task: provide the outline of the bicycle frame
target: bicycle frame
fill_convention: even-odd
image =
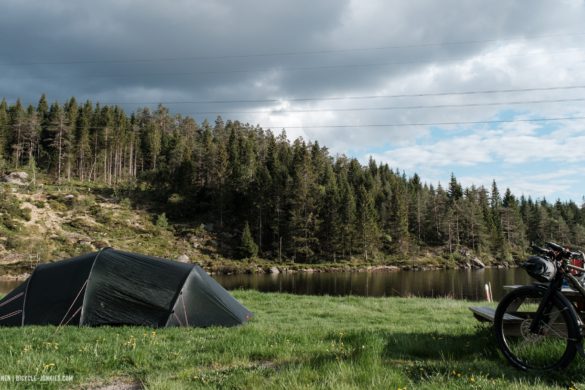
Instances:
[[[574,289],[579,292],[581,296],[585,299],[585,289],[573,274],[569,272],[564,272],[568,269],[576,270],[581,272],[585,272],[585,268],[583,268],[567,263],[563,260],[560,267],[558,268],[557,273],[546,289],[545,294],[539,305],[534,319],[530,327],[530,332],[537,334],[540,332],[540,326],[543,315],[546,311],[551,303],[551,297],[556,291],[561,292],[563,280],[567,280],[570,286]],[[572,304],[570,306],[573,311],[578,322],[579,328],[583,331],[583,322],[580,315]]]
[[[581,252],[574,252],[556,243],[546,242],[546,249],[536,246],[531,246],[538,255],[530,258],[522,265],[530,276],[539,281],[531,286],[524,286],[510,292],[499,302],[494,318],[494,325],[498,346],[508,361],[516,368],[523,370],[553,370],[566,368],[578,353],[585,357],[583,342],[585,334],[585,282],[581,283],[585,269],[583,262],[585,255]],[[565,281],[571,289],[563,291]],[[575,259],[582,260],[576,263]],[[551,262],[552,266],[544,261]]]

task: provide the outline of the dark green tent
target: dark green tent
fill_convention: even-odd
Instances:
[[[245,323],[252,314],[203,270],[199,266],[106,248],[100,251],[61,261],[37,266],[29,278],[0,301],[0,326],[47,325],[57,325],[74,324],[91,326],[106,325],[139,325],[155,327],[178,326],[231,326]]]

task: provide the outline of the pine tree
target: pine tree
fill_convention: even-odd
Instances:
[[[26,115],[21,103],[20,99],[18,99],[15,105],[11,107],[9,112],[10,124],[9,123],[10,134],[9,141],[11,145],[12,153],[12,163],[17,169],[21,163],[24,147],[24,135],[26,123]]]
[[[326,165],[324,176],[324,191],[322,204],[319,210],[319,218],[321,222],[318,236],[320,243],[319,247],[321,256],[333,257],[333,260],[336,261],[338,254],[341,252],[343,244],[340,240],[342,227],[340,211],[341,205],[341,196],[334,171],[331,165]]]
[[[3,98],[0,102],[0,167],[3,161],[7,155],[8,144],[9,146],[8,137],[9,122],[8,111],[8,106],[6,100]]]
[[[318,229],[319,222],[317,218],[315,199],[315,186],[316,182],[311,162],[310,156],[305,143],[298,138],[293,145],[294,152],[293,167],[293,187],[295,190],[291,197],[290,210],[290,227],[294,258],[306,262],[313,259],[314,249],[318,241],[315,235]]]
[[[70,130],[69,126],[68,119],[62,107],[56,102],[51,105],[49,115],[49,145],[51,149],[58,182],[61,182],[63,170],[64,160],[69,147],[69,137],[68,135]]]
[[[29,105],[26,112],[25,123],[23,131],[23,152],[26,156],[26,160],[29,162],[33,161],[38,152],[39,146],[39,142],[41,130],[40,121],[37,113],[35,109],[32,105]]]
[[[379,230],[376,218],[376,213],[373,200],[370,193],[369,194],[363,185],[358,189],[356,206],[357,216],[357,224],[358,234],[361,240],[362,251],[365,261],[368,261],[368,254],[373,254],[377,249],[379,238]]]
[[[240,253],[241,258],[253,258],[257,256],[258,252],[258,247],[253,238],[248,222],[246,221],[242,234],[241,238]]]
[[[452,173],[451,172],[451,177],[449,185],[448,195],[450,203],[452,204],[456,202],[462,198],[463,196],[463,191],[462,186],[458,183],[456,178],[454,174]]]
[[[352,256],[354,252],[354,247],[356,240],[356,231],[355,227],[357,218],[356,211],[355,195],[353,189],[349,183],[346,171],[344,167],[338,174],[338,179],[340,195],[340,206],[339,211],[341,224],[340,229],[342,248],[341,247],[342,257],[346,258]]]
[[[395,244],[395,250],[402,254],[407,254],[409,250],[409,239],[408,216],[408,203],[406,198],[405,189],[399,184],[394,190],[392,194],[391,207],[392,239]]]
[[[89,157],[91,152],[90,141],[90,131],[93,109],[92,103],[88,100],[79,111],[79,115],[77,116],[77,120],[75,138],[75,147],[77,164],[76,169],[79,179],[83,181],[87,175],[88,155]]]
[[[65,147],[63,152],[64,156],[64,172],[67,177],[67,180],[71,180],[72,170],[73,169],[74,153],[75,133],[74,129],[77,122],[78,112],[78,106],[75,98],[73,97],[65,104],[64,109],[66,118],[66,122],[69,126],[69,129],[63,134]]]

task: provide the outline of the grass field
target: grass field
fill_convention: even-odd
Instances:
[[[235,328],[189,329],[155,329],[138,327],[94,328],[63,327],[33,327],[0,329],[0,379],[8,380],[15,375],[73,375],[72,382],[44,382],[41,388],[97,388],[110,384],[131,383],[150,389],[235,388],[312,388],[335,389],[365,388],[372,389],[502,388],[523,389],[585,387],[585,367],[578,357],[568,371],[554,375],[527,375],[510,368],[495,349],[490,328],[477,322],[468,311],[469,302],[446,299],[337,297],[298,296],[282,294],[269,294],[250,291],[238,291],[233,294],[256,314],[249,324]],[[41,387],[41,382],[0,382],[2,388]]]

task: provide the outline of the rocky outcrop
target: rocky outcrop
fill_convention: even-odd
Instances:
[[[476,269],[482,269],[486,267],[485,264],[477,257],[475,257],[471,259],[471,266]]]
[[[375,272],[390,272],[399,271],[400,267],[388,265],[381,265],[379,266],[370,266],[365,269],[366,271]]]
[[[2,177],[2,181],[10,184],[19,185],[28,185],[29,183],[29,175],[25,172],[12,172],[7,174]]]

